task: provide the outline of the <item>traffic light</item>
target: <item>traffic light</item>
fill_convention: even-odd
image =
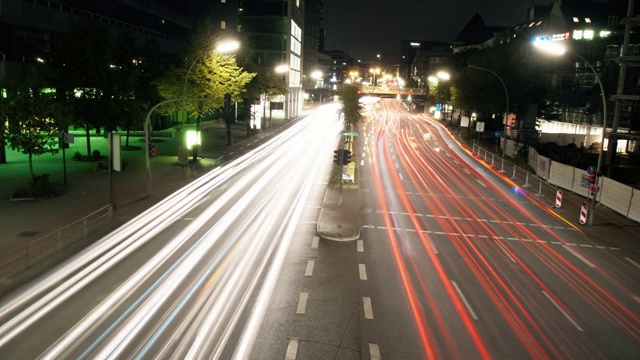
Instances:
[[[350,162],[351,164],[351,157],[352,159],[351,151],[347,150],[343,150],[342,155],[342,164],[344,165],[348,165]]]
[[[149,152],[151,157],[157,157],[158,153],[158,150],[157,145],[151,144],[149,146]]]
[[[334,150],[333,162],[338,165],[342,165],[343,155],[343,149],[337,149],[339,150]]]
[[[596,175],[595,171],[590,173],[589,174],[589,181],[591,184],[595,184],[596,180]]]

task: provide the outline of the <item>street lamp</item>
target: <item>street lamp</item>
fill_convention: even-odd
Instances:
[[[604,143],[606,136],[606,127],[607,113],[606,96],[602,82],[600,77],[590,62],[580,55],[569,51],[563,46],[557,42],[547,41],[536,38],[532,42],[536,48],[547,53],[558,56],[568,53],[577,57],[582,60],[593,73],[597,81],[600,88],[603,107],[603,120],[601,142],[600,150],[599,150],[595,176],[595,185],[599,184],[599,180],[602,169],[604,147]],[[587,221],[589,226],[591,226],[593,222],[593,215],[595,211],[596,194],[594,192],[592,199]]]
[[[502,137],[503,137],[502,158],[504,159],[506,156],[506,144],[507,146],[506,132],[508,123],[509,107],[509,101],[508,92],[505,84],[500,76],[496,73],[491,70],[472,65],[468,65],[468,67],[488,72],[492,74],[498,78],[502,85],[505,93],[506,101],[506,109],[504,123],[504,127]]]

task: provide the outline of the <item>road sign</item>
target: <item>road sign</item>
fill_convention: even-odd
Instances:
[[[590,190],[591,194],[597,194],[599,191],[599,186],[595,185],[591,185]]]
[[[360,133],[355,131],[347,131],[343,130],[342,132],[341,130],[341,135],[344,136],[360,136]]]
[[[484,127],[485,123],[483,122],[476,122],[476,132],[484,132]]]
[[[589,180],[589,176],[585,174],[582,174],[581,177],[581,186],[587,188],[589,188],[591,184]]]
[[[587,170],[588,174],[590,174],[595,173],[596,169],[596,167],[594,166],[589,166]]]

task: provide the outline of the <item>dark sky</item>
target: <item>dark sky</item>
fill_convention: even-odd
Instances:
[[[476,13],[480,14],[487,26],[512,26],[525,20],[527,8],[533,5],[551,4],[554,0],[324,0],[325,48],[329,50],[335,47],[340,50],[350,52],[352,57],[366,61],[374,60],[377,54],[381,54],[385,63],[399,63],[400,41],[404,39],[414,39],[434,41],[452,42],[458,33]]]

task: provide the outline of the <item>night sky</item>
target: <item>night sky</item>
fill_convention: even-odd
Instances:
[[[404,39],[415,39],[433,41],[453,42],[457,34],[475,14],[479,13],[487,26],[512,26],[525,20],[527,8],[533,5],[551,4],[554,0],[396,0],[324,0],[325,50],[337,49],[350,52],[352,57],[366,61],[374,60],[377,54],[381,54],[385,63],[399,63],[400,41]]]

